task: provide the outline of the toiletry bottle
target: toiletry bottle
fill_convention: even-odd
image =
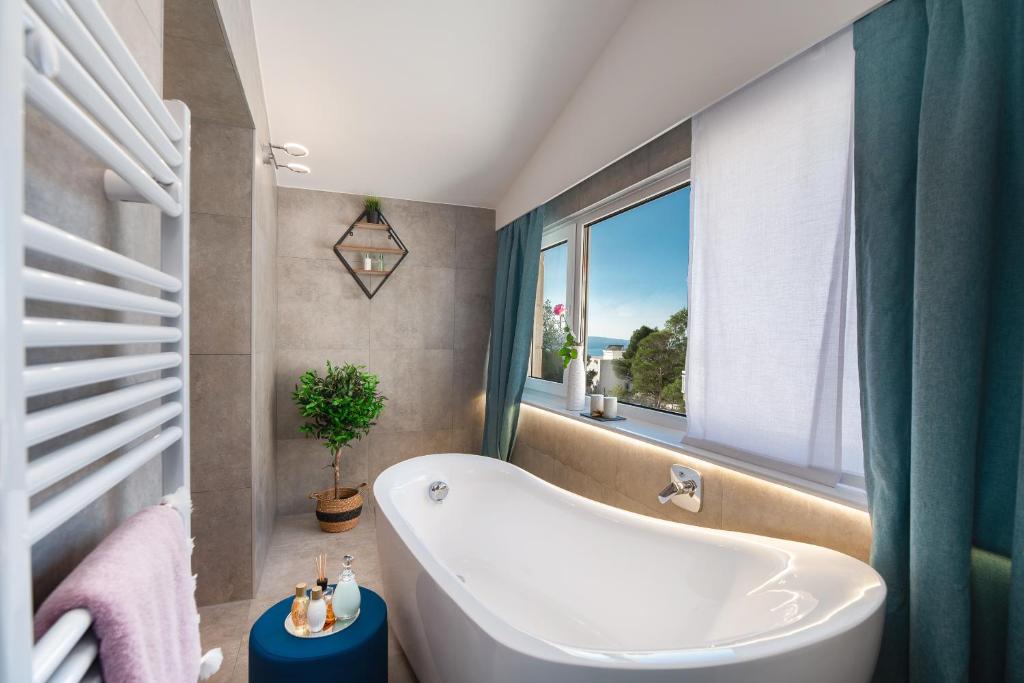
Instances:
[[[292,604],[291,613],[292,624],[299,635],[308,635],[309,631],[307,611],[308,611],[309,600],[306,594],[306,583],[300,583],[295,585],[295,597]]]
[[[346,554],[343,559],[343,568],[335,589],[333,601],[333,607],[336,618],[342,621],[354,619],[358,614],[361,602],[360,591],[351,567],[354,557]]]
[[[324,628],[329,630],[336,622],[336,617],[333,608],[334,587],[328,586],[324,592],[324,599],[326,603],[326,616]]]
[[[318,633],[324,629],[326,621],[326,603],[323,597],[323,592],[321,587],[317,584],[312,590],[307,612],[308,626],[311,632]]]
[[[365,254],[363,261],[363,270],[368,271],[373,270],[373,263],[371,258],[369,254]]]

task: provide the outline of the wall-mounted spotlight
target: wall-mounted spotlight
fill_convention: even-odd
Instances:
[[[274,165],[275,169],[284,168],[296,173],[303,174],[309,174],[311,170],[307,165],[292,162],[284,163],[279,163],[276,158],[274,150],[280,150],[289,155],[295,157],[303,157],[308,156],[309,152],[308,148],[298,143],[290,142],[283,145],[275,145],[272,143],[268,144],[267,153],[263,163]]]
[[[298,143],[290,142],[280,146],[271,144],[271,148],[281,150],[294,157],[303,157],[308,156],[309,152],[308,148]]]

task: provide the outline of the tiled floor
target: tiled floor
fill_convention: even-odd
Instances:
[[[222,647],[224,661],[219,673],[210,679],[213,683],[245,683],[248,679],[248,634],[251,624],[270,606],[292,592],[297,582],[304,581],[311,585],[316,581],[312,558],[319,552],[326,552],[330,566],[329,576],[333,582],[340,572],[341,558],[350,553],[356,558],[353,567],[360,584],[377,592],[387,599],[381,580],[372,509],[361,517],[358,527],[348,532],[331,535],[320,531],[315,518],[311,513],[281,517],[277,519],[271,545],[255,599],[207,606],[200,609],[202,646],[204,651],[214,647]],[[416,679],[394,635],[389,633],[389,682],[415,683]]]

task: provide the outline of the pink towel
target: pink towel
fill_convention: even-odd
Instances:
[[[200,672],[200,640],[193,578],[190,571],[190,551],[181,517],[173,507],[163,505],[146,508],[129,519],[102,542],[45,600],[35,615],[34,629],[36,640],[64,613],[75,608],[86,608],[93,617],[93,630],[99,642],[99,657],[105,683],[196,683]]]

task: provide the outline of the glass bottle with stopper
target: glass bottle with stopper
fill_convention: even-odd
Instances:
[[[361,601],[360,589],[356,581],[355,574],[352,569],[354,557],[346,554],[343,559],[343,568],[336,585],[333,600],[333,610],[337,620],[342,621],[355,619],[359,612]]]

